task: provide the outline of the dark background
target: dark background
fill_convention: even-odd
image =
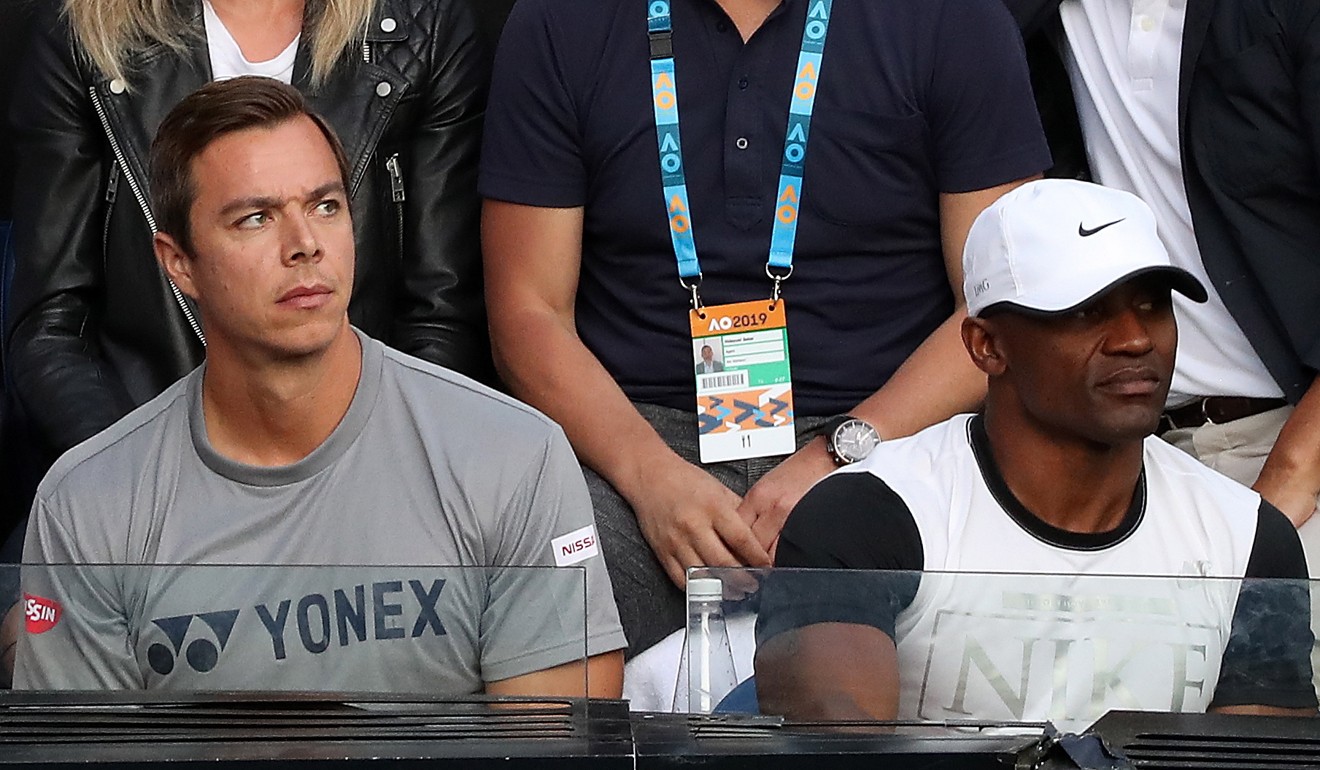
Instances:
[[[12,192],[12,132],[8,118],[8,107],[19,63],[25,48],[32,0],[0,0],[0,110],[3,117],[0,121],[0,220],[8,220],[11,212]]]
[[[475,10],[478,19],[491,50],[493,52],[501,28],[516,0],[469,0]]]
[[[0,0],[0,291],[8,288],[3,272],[6,267],[7,235],[13,197],[13,147],[12,130],[8,118],[8,108],[15,85],[16,72],[26,47],[33,0]],[[17,538],[5,544],[12,527],[26,512],[21,510],[27,494],[20,494],[19,489],[28,485],[19,479],[19,449],[15,430],[9,427],[10,408],[5,390],[3,358],[0,356],[0,563],[16,561],[20,552]],[[0,580],[0,607],[4,606],[12,588]],[[0,307],[6,298],[0,292]]]

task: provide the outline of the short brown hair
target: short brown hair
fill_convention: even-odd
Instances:
[[[350,175],[348,161],[341,143],[325,119],[311,110],[298,90],[275,79],[258,76],[244,76],[207,84],[184,99],[171,110],[159,127],[150,151],[150,193],[159,231],[171,235],[187,253],[192,253],[190,212],[196,196],[196,189],[191,171],[193,160],[215,141],[228,134],[255,128],[272,128],[302,116],[310,118],[320,130],[335,156],[346,194],[350,191]]]

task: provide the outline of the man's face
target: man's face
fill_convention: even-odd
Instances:
[[[1056,317],[1040,317],[1008,312],[993,316],[1004,357],[1004,376],[1009,378],[1026,417],[1045,433],[1107,446],[1138,440],[1155,431],[1164,406],[1173,373],[1177,335],[1169,289],[1147,277],[1126,282],[1069,314]]]
[[[209,347],[221,346],[239,356],[272,359],[294,358],[321,352],[346,328],[354,265],[354,239],[346,195],[335,156],[323,135],[311,120],[301,116],[271,128],[250,129],[225,135],[212,143],[192,162],[191,173],[196,193],[190,214],[193,254],[183,254],[168,236],[158,237],[157,252],[177,283],[201,308]]]
[[[701,356],[704,362],[710,363],[713,359],[713,349],[709,346],[703,346],[701,352]]]

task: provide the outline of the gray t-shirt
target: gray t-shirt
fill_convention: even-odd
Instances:
[[[294,465],[272,468],[247,466],[218,455],[207,439],[200,401],[204,366],[58,461],[38,490],[23,556],[26,566],[22,578],[30,621],[19,647],[14,686],[31,689],[168,688],[186,690],[251,689],[470,694],[490,683],[625,646],[580,467],[561,429],[541,413],[453,373],[400,353],[360,334],[364,360],[357,391],[341,423],[320,447]],[[135,565],[336,565],[300,568],[265,566],[148,567]]]

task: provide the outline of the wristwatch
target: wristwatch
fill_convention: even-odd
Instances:
[[[847,414],[836,417],[825,424],[824,431],[827,450],[837,465],[841,466],[856,463],[866,458],[882,440],[875,428],[865,421]]]

